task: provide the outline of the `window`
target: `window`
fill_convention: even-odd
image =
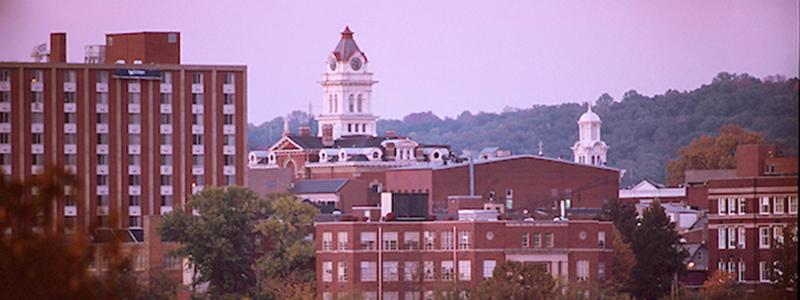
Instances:
[[[376,281],[376,273],[377,263],[373,261],[361,261],[360,265],[361,281],[364,282],[372,282]]]
[[[129,177],[128,182],[129,186],[137,186],[141,185],[141,176],[139,175],[129,175]]]
[[[101,72],[97,72],[97,77],[96,79],[97,83],[108,83],[108,72],[104,71],[99,71]],[[110,43],[109,44],[110,46]]]
[[[738,247],[741,249],[745,249],[746,247],[746,232],[744,227],[738,227]]]
[[[128,144],[133,145],[137,145],[141,144],[141,135],[136,133],[129,133],[128,140]]]
[[[453,261],[445,260],[446,261],[441,261],[441,280],[444,281],[449,281],[453,280],[453,270],[454,268]]]
[[[192,114],[192,125],[202,125],[203,119],[203,114]]]
[[[96,104],[108,104],[108,93],[102,92],[98,92],[96,95]]]
[[[330,232],[323,232],[322,237],[322,251],[332,251],[333,249],[333,242],[332,233]]]
[[[797,214],[798,208],[798,200],[797,196],[792,196],[788,197],[788,213],[791,214]]]
[[[759,248],[762,249],[769,249],[770,247],[770,231],[769,227],[759,227]]]
[[[424,280],[427,281],[431,281],[436,280],[435,266],[433,261],[424,261],[424,266],[423,264],[424,272]]]
[[[141,94],[137,92],[130,92],[128,96],[128,104],[140,104],[141,102]]]
[[[76,101],[76,93],[72,92],[64,92],[64,103],[75,103]]]
[[[727,214],[727,202],[725,198],[719,198],[718,200],[717,198],[718,208],[718,215],[723,215]]]
[[[735,249],[736,247],[736,242],[735,238],[737,234],[736,232],[736,228],[734,227],[728,227],[728,248],[731,249]]]
[[[96,205],[99,206],[108,206],[109,200],[108,195],[97,195],[96,200]]]
[[[366,250],[375,250],[376,237],[376,233],[374,232],[361,232],[360,235],[360,239],[361,249]]]
[[[458,279],[464,281],[470,281],[471,279],[471,261],[469,260],[459,260],[458,263]]]
[[[361,293],[361,298],[359,299],[368,300],[377,300],[377,292],[373,291],[366,291]]]
[[[740,282],[746,281],[745,280],[745,262],[741,260],[738,263],[738,276],[737,280]]]
[[[235,135],[231,134],[225,134],[227,135],[223,135],[223,145],[226,146],[235,146]]]
[[[165,125],[171,125],[172,123],[172,115],[170,114],[169,114],[164,113],[160,114],[160,124]]]
[[[550,248],[554,247],[554,238],[553,233],[545,233],[544,236],[544,247]]]
[[[64,116],[65,116],[64,121],[65,124],[73,124],[77,123],[77,114],[75,113],[65,113]]]
[[[424,234],[424,249],[427,250],[432,250],[436,247],[434,246],[435,240],[435,232],[429,231],[425,231]]]
[[[43,135],[40,133],[34,133],[32,134],[31,143],[34,144],[42,144],[43,142]]]
[[[165,206],[170,207],[173,205],[173,200],[172,195],[161,195],[160,198],[160,202],[161,206]]]
[[[233,166],[235,163],[235,156],[233,155],[223,155],[223,160],[224,166]]]
[[[471,247],[471,242],[470,231],[464,230],[460,231],[459,232],[459,249],[470,249]]]
[[[333,265],[331,261],[323,261],[322,264],[323,273],[322,274],[322,281],[325,282],[332,282],[333,276]]]
[[[385,261],[383,262],[382,271],[383,281],[386,282],[398,281],[398,262],[396,261]]]
[[[196,154],[192,155],[192,165],[196,167],[203,167],[204,157],[203,155],[199,155]]]
[[[223,104],[226,105],[230,105],[235,104],[235,95],[233,94],[224,94],[223,100]]]
[[[587,260],[578,260],[576,266],[576,277],[578,281],[585,281],[589,279],[589,261]]]
[[[415,281],[419,280],[419,266],[418,262],[414,261],[407,261],[405,262],[404,263],[404,280],[407,281]]]
[[[37,104],[43,104],[44,102],[44,96],[43,92],[32,92],[31,95],[32,97],[31,102]]]
[[[41,112],[32,112],[31,115],[31,122],[34,123],[44,123],[44,114]]]
[[[65,154],[64,157],[64,164],[69,166],[73,166],[77,165],[77,155],[73,154]]]
[[[131,166],[137,166],[141,164],[141,155],[137,154],[129,154],[128,157],[128,165]]]
[[[355,100],[354,99],[354,95],[351,94],[349,97],[348,108],[349,108],[348,111],[350,112],[354,112],[354,104]]]
[[[493,276],[493,272],[496,266],[496,261],[494,260],[484,260],[483,263],[483,278],[486,279],[490,278]]]
[[[10,71],[5,69],[1,69],[3,70],[0,70],[0,82],[9,82],[10,80]]]
[[[129,206],[140,206],[141,201],[140,199],[140,195],[129,195]]]
[[[10,154],[4,153],[5,154],[0,154],[0,165],[8,165],[12,163],[11,160],[11,156]],[[6,181],[6,182],[10,181],[10,174],[3,174],[3,179],[7,180]]]
[[[348,248],[348,232],[338,232],[337,235],[338,238],[337,243],[337,249],[340,250],[347,250]]]
[[[599,231],[598,234],[598,246],[603,249],[605,249],[606,237],[606,235],[604,231]]]
[[[446,250],[453,249],[454,245],[453,236],[453,232],[451,231],[442,231],[441,234],[441,248],[442,250]]]
[[[192,175],[192,182],[193,186],[203,186],[204,184],[204,175]]]
[[[106,175],[97,175],[96,179],[97,183],[97,185],[102,186],[107,186],[108,184],[108,176]]]
[[[170,175],[160,175],[160,182],[161,186],[171,186],[172,184],[172,176]]]
[[[727,198],[728,204],[729,215],[733,215],[737,214],[738,207],[737,202],[738,199],[734,198]]]
[[[129,113],[128,116],[128,124],[130,125],[134,125],[141,124],[141,115],[137,113]]]
[[[770,280],[771,263],[770,265],[769,262],[764,261],[760,261],[759,264],[759,278],[761,282],[769,282]]]
[[[224,114],[223,117],[223,124],[226,125],[233,125],[234,123],[234,115],[232,114]]]
[[[180,257],[178,257],[167,254],[168,255],[164,255],[162,263],[163,268],[167,270],[179,270],[181,267],[181,261]]]
[[[201,134],[193,134],[192,137],[192,141],[193,145],[198,146],[204,145],[203,144],[203,135]]]
[[[341,261],[339,261],[337,267],[337,281],[340,282],[347,282],[348,280],[348,269],[347,262]]]
[[[770,201],[769,197],[761,197],[760,200],[760,206],[759,213],[762,214],[769,214],[770,212]]]
[[[170,72],[161,71],[161,76],[160,83],[163,84],[171,84],[172,82],[172,73]]]
[[[10,101],[11,95],[10,97],[10,92],[6,91],[0,91],[0,103],[9,103]]]
[[[738,198],[738,203],[739,207],[738,211],[739,215],[744,215],[746,212],[746,199],[744,198]]]
[[[605,262],[601,262],[603,261],[599,262],[598,263],[598,276],[600,280],[605,280],[606,270],[605,266]]]
[[[108,165],[108,155],[104,154],[99,154],[96,156],[97,164],[98,165]]]
[[[718,231],[718,248],[721,249],[727,249],[728,242],[727,241],[727,229],[724,227],[719,227],[717,231]]]
[[[783,244],[784,241],[783,228],[782,226],[774,226],[773,229],[773,239],[775,240],[776,244],[780,245]]]
[[[403,238],[404,244],[404,248],[410,250],[414,250],[419,249],[419,232],[404,232]]]
[[[784,197],[773,197],[773,213],[775,214],[779,214],[779,215],[784,213]]]
[[[195,105],[200,105],[204,104],[204,95],[202,94],[192,94],[192,104]]]
[[[10,114],[7,112],[0,112],[0,123],[10,123]]]
[[[383,232],[383,250],[397,250],[398,248],[398,236],[397,232]]]
[[[235,73],[231,72],[226,72],[228,73],[224,73],[224,84],[235,84]]]
[[[108,122],[108,114],[106,113],[97,113],[97,124],[107,124]]]
[[[132,228],[141,228],[140,217],[138,216],[129,216],[129,227]]]
[[[160,145],[171,145],[172,143],[172,135],[170,134],[160,134]]]
[[[32,165],[39,166],[44,165],[44,155],[42,154],[32,154],[31,158],[32,162],[31,161]]]
[[[172,102],[172,94],[170,93],[164,93],[160,94],[160,104],[165,105],[171,104]]]
[[[192,75],[192,84],[202,84],[203,80],[203,73],[199,72],[193,72]]]

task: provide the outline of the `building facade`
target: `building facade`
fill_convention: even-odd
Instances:
[[[183,207],[190,195],[206,186],[245,185],[246,139],[246,67],[219,65],[183,65],[179,63],[179,46],[178,32],[129,34],[143,39],[126,40],[126,51],[118,51],[122,38],[117,35],[108,35],[107,60],[119,62],[115,64],[67,63],[66,54],[53,56],[47,63],[0,62],[0,168],[7,178],[21,179],[37,174],[47,165],[63,166],[68,171],[79,175],[80,183],[57,201],[57,230],[67,232],[97,227],[142,229],[144,216],[159,215]],[[50,53],[66,53],[66,36],[51,45]],[[170,55],[167,65],[159,59],[150,62],[151,53],[176,52],[178,56]]]
[[[600,283],[609,278],[613,256],[610,243],[613,223],[592,220],[570,221],[532,221],[462,220],[458,221],[402,221],[380,222],[337,221],[316,223],[316,251],[317,289],[319,298],[327,300],[349,295],[366,299],[434,299],[435,294],[446,292],[468,293],[475,290],[480,283],[491,277],[495,267],[506,261],[516,261],[540,265],[552,275],[567,282],[591,282]]]

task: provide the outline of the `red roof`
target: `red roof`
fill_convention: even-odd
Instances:
[[[341,37],[339,42],[335,48],[333,54],[338,61],[342,62],[347,61],[356,53],[360,53],[365,57],[365,63],[367,59],[365,54],[359,48],[353,38],[353,32],[349,28],[347,25],[341,33]]]

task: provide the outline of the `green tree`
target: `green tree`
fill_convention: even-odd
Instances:
[[[783,241],[778,243],[778,248],[775,253],[776,265],[776,270],[772,274],[772,280],[774,280],[776,288],[780,291],[782,298],[789,299],[797,299],[798,267],[798,247],[797,224],[793,225],[783,230],[784,234]]]
[[[525,299],[549,299],[553,298],[557,295],[556,288],[556,282],[553,278],[542,266],[533,264],[526,264],[519,262],[508,261],[496,267],[491,278],[481,283],[473,296],[476,299],[495,299],[493,300],[508,299],[518,300]]]
[[[670,221],[659,201],[654,201],[643,213],[640,223],[634,231],[631,245],[637,262],[631,273],[631,293],[638,299],[656,299],[668,293],[671,287],[673,276],[683,268],[683,259],[689,255],[686,251],[678,247],[680,240],[680,236],[675,230],[675,224]]]
[[[205,282],[209,284],[207,293],[211,298],[238,297],[253,294],[256,283],[255,262],[258,256],[260,245],[256,245],[254,228],[257,223],[267,217],[268,204],[255,193],[243,187],[208,187],[192,197],[188,204],[188,208],[197,212],[197,216],[178,208],[165,216],[159,229],[162,239],[181,243],[175,254],[187,257],[196,271],[196,277],[193,281],[193,286]]]
[[[611,270],[611,277],[607,289],[611,294],[621,296],[628,294],[631,289],[631,273],[636,264],[635,256],[629,244],[623,241],[621,233],[615,227],[612,236],[613,262]]]
[[[67,235],[55,230],[54,217],[56,200],[65,194],[65,186],[71,186],[70,191],[75,195],[80,184],[77,177],[69,174],[60,168],[49,167],[41,174],[27,177],[22,180],[14,180],[8,181],[0,174],[0,250],[0,298],[5,299],[132,299],[136,297],[137,289],[135,279],[131,273],[130,257],[123,255],[120,249],[120,241],[116,240],[97,248],[110,262],[108,271],[100,278],[87,271],[94,258],[95,248],[92,244],[89,236],[80,231]]]
[[[619,233],[624,243],[630,243],[637,223],[637,215],[634,205],[624,204],[617,199],[613,199],[603,206],[603,213],[606,219],[612,220],[615,226],[615,230]]]
[[[667,166],[668,174],[668,182],[672,185],[682,184],[684,180],[684,171],[689,170],[728,169],[735,168],[736,164],[735,157],[735,151],[737,146],[741,144],[756,144],[764,142],[764,138],[758,133],[745,130],[736,125],[724,125],[719,130],[719,135],[715,137],[703,135],[695,139],[688,145],[681,148],[678,152],[679,156],[677,159],[669,161]]]
[[[259,222],[255,227],[255,231],[265,238],[270,249],[257,262],[259,273],[261,277],[261,289],[267,296],[279,299],[303,299],[304,295],[313,295],[315,284],[315,246],[313,240],[306,238],[312,234],[314,217],[318,214],[318,210],[309,204],[302,202],[290,195],[272,195],[269,202],[272,212],[268,218]]]

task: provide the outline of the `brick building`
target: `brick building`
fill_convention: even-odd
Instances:
[[[358,221],[316,222],[316,259],[317,289],[320,299],[332,299],[346,295],[360,296],[364,299],[433,299],[434,294],[447,291],[460,290],[472,291],[483,281],[492,276],[495,266],[509,260],[543,265],[550,274],[567,282],[601,282],[609,277],[613,255],[610,245],[613,223],[593,220],[559,221],[501,221],[489,220],[364,222]]]
[[[0,169],[6,178],[22,179],[37,174],[50,165],[64,166],[68,171],[80,175],[80,184],[57,200],[55,230],[69,234],[76,231],[88,233],[98,228],[109,228],[114,232],[130,232],[144,238],[133,238],[132,245],[151,239],[155,231],[147,228],[145,218],[182,208],[189,196],[206,186],[245,185],[246,113],[246,67],[234,65],[180,65],[180,41],[178,32],[143,32],[126,34],[108,34],[104,51],[87,52],[87,61],[116,63],[71,63],[66,61],[66,33],[52,34],[49,52],[45,47],[36,55],[45,62],[0,62]],[[103,52],[105,57],[88,59]]]
[[[745,145],[737,147],[735,176],[707,180],[708,222],[709,272],[723,270],[735,273],[739,281],[750,285],[769,284],[775,258],[775,249],[784,239],[784,232],[797,227],[798,193],[797,158],[780,157],[772,145]]]

